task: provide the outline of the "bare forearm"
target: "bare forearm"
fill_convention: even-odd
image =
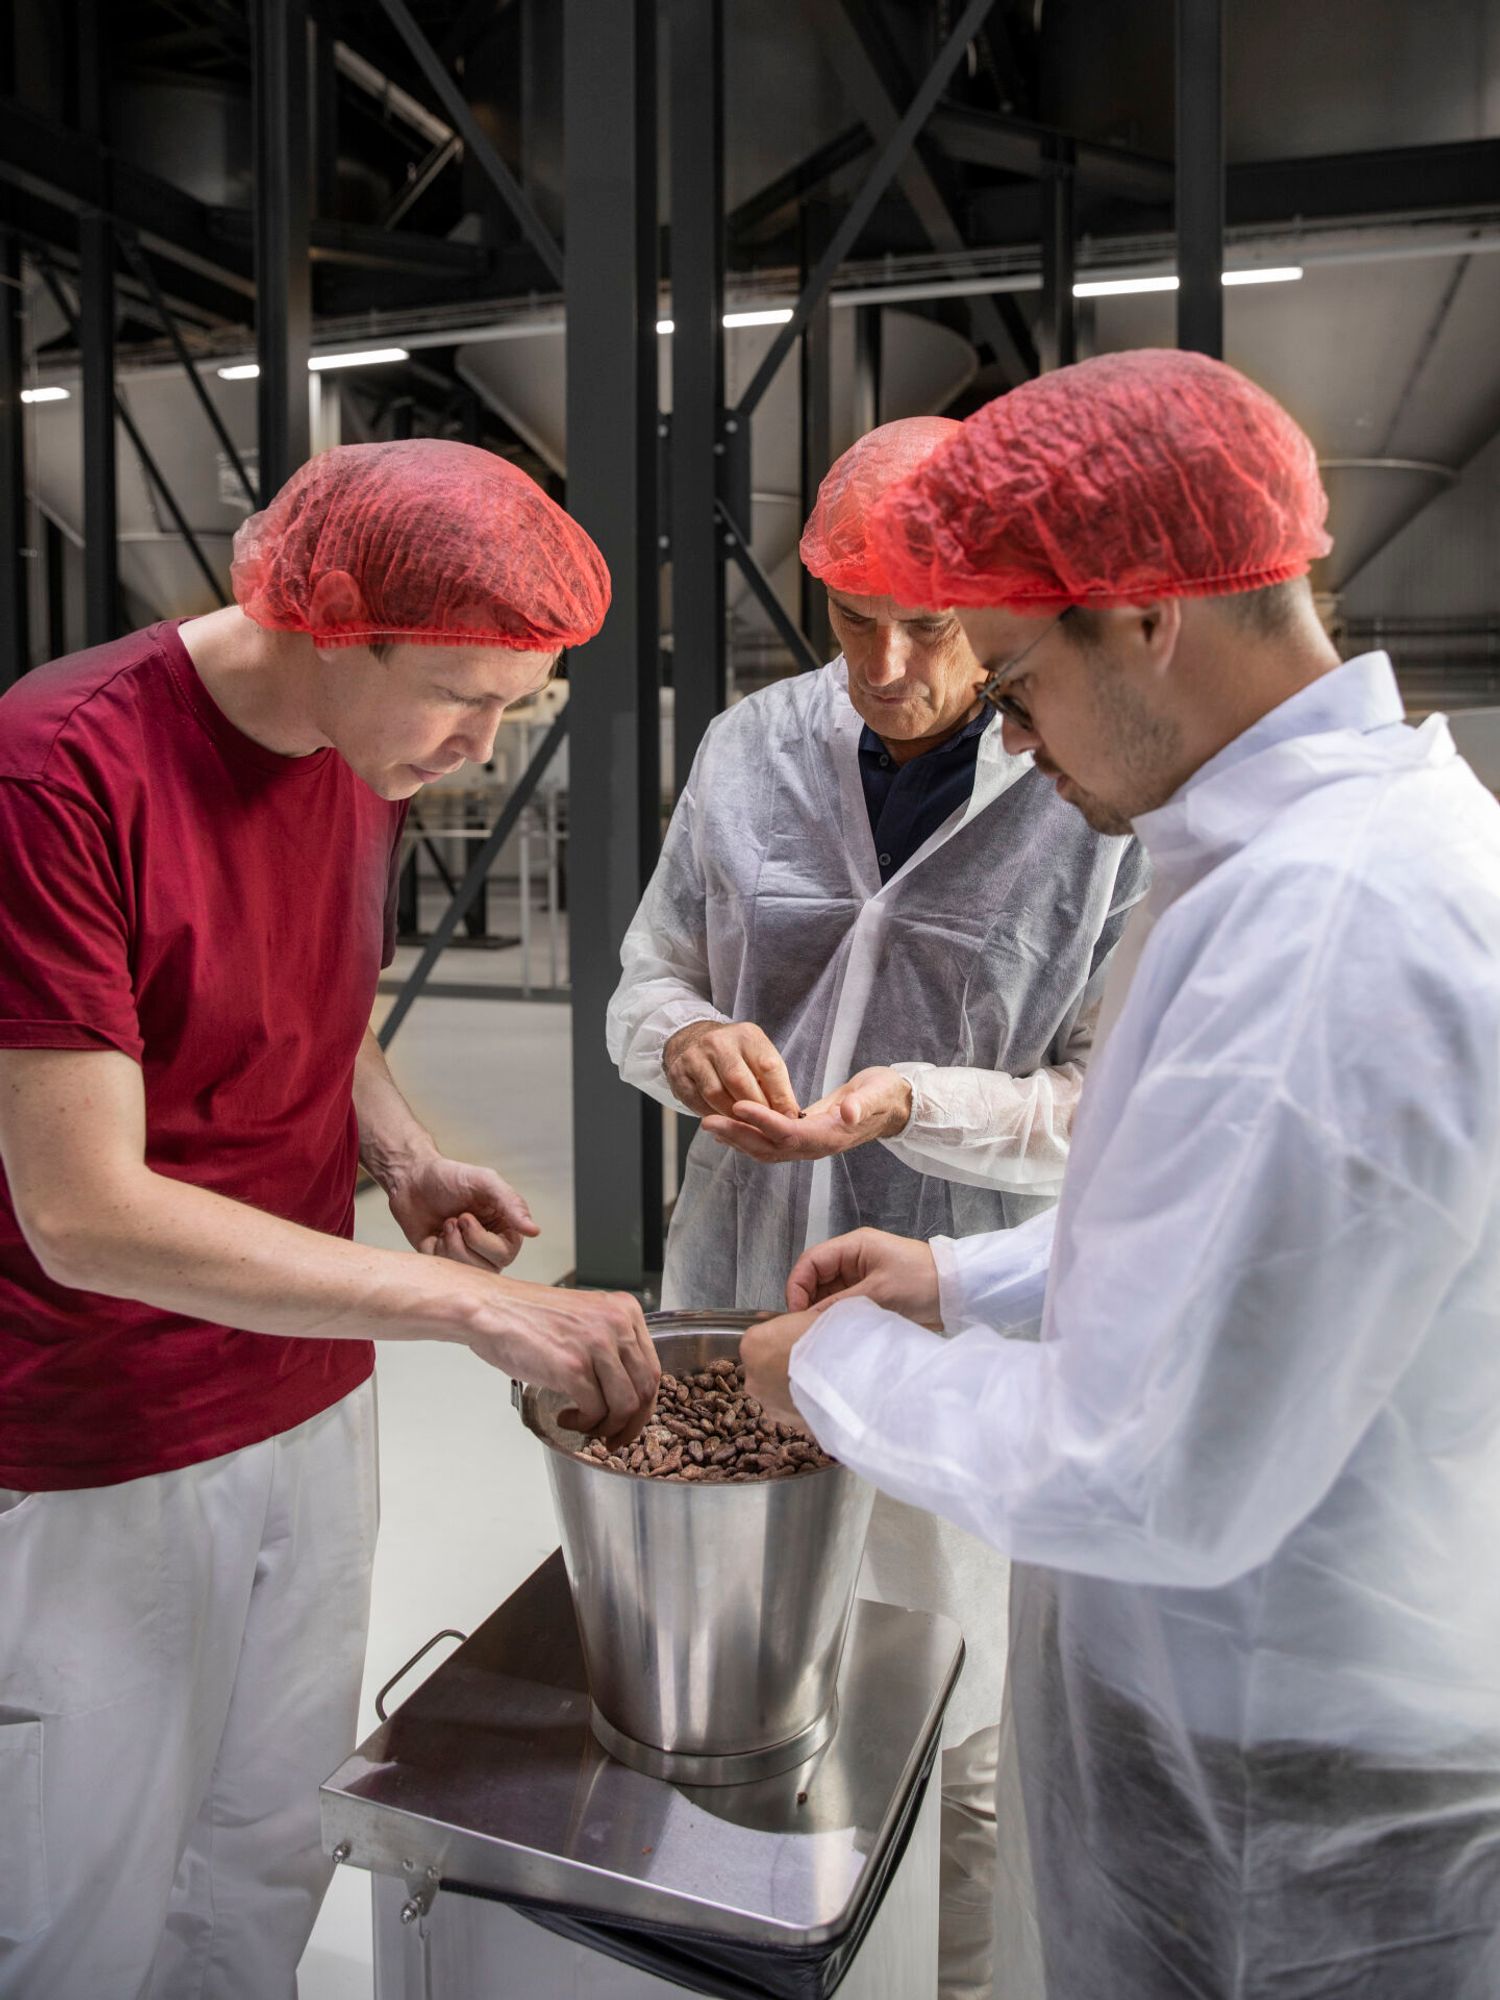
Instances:
[[[470,1338],[481,1299],[476,1287],[504,1285],[453,1263],[353,1244],[141,1168],[98,1192],[88,1215],[52,1227],[39,1248],[52,1275],[67,1285],[254,1332],[309,1338]]]
[[[432,1136],[419,1121],[397,1085],[373,1031],[367,1031],[355,1065],[353,1096],[359,1129],[361,1161],[375,1180],[388,1191],[418,1159],[430,1157],[438,1150]]]

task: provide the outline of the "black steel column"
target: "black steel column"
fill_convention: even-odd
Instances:
[[[854,408],[853,425],[856,439],[879,426],[881,419],[883,308],[878,305],[855,306]]]
[[[1075,182],[1071,143],[1063,138],[1049,143],[1046,175],[1040,186],[1043,209],[1042,263],[1043,289],[1041,320],[1037,333],[1038,358],[1043,372],[1070,365],[1077,359],[1075,304],[1073,293],[1075,258]]]
[[[1225,214],[1224,91],[1222,0],[1176,0],[1176,219],[1179,290],[1177,296],[1177,346],[1221,358],[1223,350],[1222,268]]]
[[[572,979],[576,1266],[579,1283],[640,1288],[661,1265],[663,1195],[661,1110],[621,1081],[606,1052],[606,1005],[619,975],[618,948],[656,857],[660,816],[657,514],[655,0],[565,0],[565,67],[568,507],[602,548],[611,572],[614,600],[600,636],[570,658],[570,939]]]
[[[27,566],[24,553],[27,540],[27,516],[23,407],[20,398],[24,382],[22,259],[19,237],[8,229],[0,230],[0,688],[8,686],[26,672],[30,662]]]
[[[80,271],[79,339],[82,359],[85,601],[85,642],[93,646],[118,635],[118,527],[114,356],[115,334],[115,243],[112,222],[104,214],[90,213],[79,218]]]
[[[671,453],[671,519],[675,793],[682,793],[704,731],[727,702],[727,645],[724,547],[714,514],[723,441],[723,75],[722,0],[673,0],[668,20],[670,43],[672,400]]]
[[[830,306],[826,290],[806,319],[799,346],[800,468],[800,529],[811,513],[821,481],[828,470],[832,455],[832,339]],[[799,571],[801,627],[819,661],[826,661],[834,651],[827,609],[827,588],[804,569]],[[814,198],[803,204],[800,221],[801,251],[799,290],[805,287],[832,234],[827,204]]]
[[[252,0],[255,134],[255,250],[258,383],[259,485],[263,505],[309,456],[308,362],[311,306],[309,246],[311,168],[309,134],[307,13],[305,0]]]
[[[39,512],[42,548],[44,552],[47,626],[46,659],[57,659],[68,652],[67,622],[67,546],[61,531],[51,519]]]

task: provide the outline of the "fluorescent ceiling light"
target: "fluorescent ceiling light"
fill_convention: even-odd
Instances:
[[[24,403],[50,403],[70,399],[70,392],[67,388],[59,386],[45,386],[21,392],[20,400]]]
[[[308,364],[309,370],[316,371],[363,365],[372,365],[409,359],[408,350],[399,346],[374,349],[312,356]],[[257,363],[249,363],[220,368],[216,372],[221,379],[232,381],[257,379],[260,371]]]
[[[1078,282],[1073,287],[1074,298],[1083,298],[1151,293],[1174,292],[1179,288],[1179,279],[1175,275]]]
[[[786,324],[794,316],[790,307],[725,313],[722,318],[722,326],[727,329],[756,326]],[[675,321],[669,317],[656,320],[657,335],[671,335],[675,330]]]
[[[1303,277],[1303,268],[1299,266],[1273,267],[1264,267],[1225,271],[1222,275],[1222,284],[1227,287],[1289,282],[1299,280]]]
[[[310,370],[318,371],[364,365],[374,365],[399,361],[409,358],[407,349],[397,346],[312,356],[308,364]]]
[[[1179,289],[1180,281],[1176,274],[1077,282],[1073,288],[1074,297],[1081,298],[1174,292]],[[1301,279],[1304,271],[1300,266],[1271,267],[1267,266],[1228,271],[1221,273],[1221,282],[1225,287],[1289,282]]]

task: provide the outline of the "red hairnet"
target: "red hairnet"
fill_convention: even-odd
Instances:
[[[961,426],[959,437],[882,500],[871,516],[870,535],[896,597],[909,604],[1006,607],[1039,613],[1074,605],[1110,606],[1159,598],[1233,594],[1297,577],[1333,546],[1324,528],[1327,505],[1311,441],[1269,395],[1225,364],[1188,351],[1138,350],[1093,359],[1031,380],[982,408]]]
[[[236,600],[249,617],[267,628],[307,632],[323,648],[404,641],[427,645],[477,645],[537,652],[583,643],[599,629],[610,601],[610,583],[604,560],[587,534],[526,475],[497,455],[454,441],[417,439],[333,448],[312,458],[235,534],[232,580]]]
[[[892,421],[867,433],[837,460],[824,478],[800,542],[800,558],[810,574],[832,588],[870,596],[892,595],[890,585],[867,540],[866,523],[872,505],[885,491],[905,478],[963,429],[957,421],[934,416],[922,416]],[[926,606],[930,600],[906,600]]]

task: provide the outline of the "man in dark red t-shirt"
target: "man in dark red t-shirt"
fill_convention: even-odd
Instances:
[[[498,1275],[535,1229],[523,1200],[494,1172],[445,1158],[399,1093],[368,1025],[380,966],[390,960],[395,869],[405,801],[428,779],[489,756],[502,712],[550,678],[562,648],[597,631],[609,599],[604,564],[582,530],[504,460],[459,444],[415,441],[341,449],[312,460],[236,538],[235,606],[181,625],[164,624],[32,673],[0,703],[0,870],[6,931],[0,977],[0,2000],[269,2000],[288,1993],[328,1875],[318,1841],[317,1784],[350,1748],[360,1682],[374,1525],[373,1338],[459,1340],[506,1373],[566,1390],[584,1420],[632,1434],[654,1394],[656,1361],[636,1302],[521,1283]],[[350,1242],[358,1161],[382,1186],[418,1258]]]

